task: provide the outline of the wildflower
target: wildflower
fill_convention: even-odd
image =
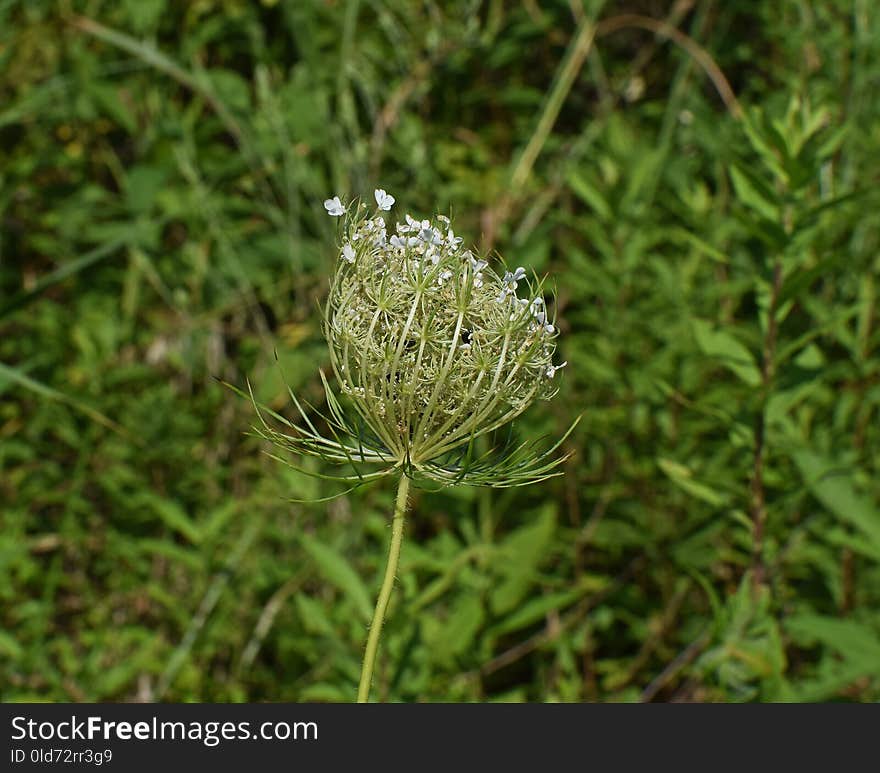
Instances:
[[[376,189],[374,192],[374,196],[379,209],[385,211],[389,211],[392,207],[396,200],[393,196],[389,195],[384,189]]]
[[[396,228],[399,233],[406,233],[419,230],[421,226],[420,222],[413,218],[407,213],[405,216],[405,223],[397,223]]]
[[[345,214],[347,210],[343,205],[338,196],[335,196],[331,199],[326,199],[323,204],[328,213],[332,216],[337,217]]]
[[[544,334],[551,335],[555,333],[555,326],[552,324],[547,322],[546,312],[542,310],[535,313],[536,325],[535,324],[536,329],[542,330]]]
[[[482,272],[488,265],[487,261],[475,258],[469,250],[465,254],[469,260],[473,274],[473,279],[474,287],[480,289],[483,285],[483,276]]]
[[[545,303],[543,297],[539,296],[532,300],[531,305],[531,313],[535,319],[534,330],[540,329],[545,335],[553,335],[555,332],[555,326],[547,321],[547,315]]]
[[[506,271],[501,282],[501,291],[496,300],[500,303],[504,302],[508,295],[515,296],[518,285],[525,277],[526,273],[524,267],[519,267],[513,272]]]
[[[518,282],[524,279],[526,275],[525,269],[522,267],[518,267],[513,273],[509,272],[506,272],[503,280],[504,285],[512,292],[516,291],[518,286]]]
[[[535,336],[536,312],[544,310],[543,296],[539,303],[516,297],[517,288],[527,279],[523,266],[500,276],[470,251],[460,253],[461,238],[455,236],[449,217],[419,220],[406,213],[387,243],[359,253],[355,264],[343,253],[332,282],[325,313],[325,331],[336,376],[366,426],[374,436],[375,451],[406,471],[443,482],[468,481],[470,469],[453,471],[446,459],[457,447],[514,419],[536,399],[549,397],[555,392],[547,383],[555,348],[554,335]],[[379,224],[351,215],[346,225],[349,240],[366,239]],[[493,479],[493,485],[516,485],[528,478],[523,467]],[[492,303],[499,294],[515,298],[514,309]],[[479,357],[455,356],[472,350],[476,334],[480,336]]]
[[[462,456],[462,447],[473,448],[473,438],[493,432],[518,416],[535,400],[551,398],[556,391],[553,382],[560,365],[553,365],[558,331],[548,321],[540,281],[528,281],[524,267],[499,274],[470,250],[461,250],[448,216],[419,220],[406,213],[402,222],[387,227],[382,217],[363,217],[363,207],[347,206],[336,197],[324,203],[330,215],[346,214],[338,260],[324,312],[323,331],[328,342],[334,374],[358,419],[344,408],[325,381],[330,415],[325,417],[334,437],[322,437],[308,419],[291,435],[266,431],[266,436],[291,450],[314,454],[334,463],[374,462],[386,466],[381,471],[340,478],[356,484],[396,471],[444,484],[471,483],[496,486],[524,485],[552,475],[558,460],[532,451],[530,443],[506,454],[496,450],[483,457]],[[380,209],[394,199],[386,191],[375,189]],[[524,281],[529,285],[527,298],[516,294]]]
[[[364,205],[347,209],[337,197],[323,202],[330,216],[348,215],[343,223],[343,240],[323,316],[323,328],[336,381],[349,404],[345,407],[322,373],[328,411],[321,419],[332,437],[323,436],[297,397],[290,393],[303,421],[295,423],[271,412],[291,430],[288,434],[271,428],[260,411],[261,426],[256,434],[289,451],[316,456],[326,462],[355,466],[355,475],[335,477],[354,486],[392,474],[399,476],[388,563],[367,640],[358,691],[358,702],[368,701],[380,635],[399,560],[410,479],[427,479],[446,487],[463,483],[501,487],[527,485],[561,473],[555,470],[565,458],[554,455],[575,425],[544,451],[532,441],[475,455],[475,439],[493,433],[517,417],[537,399],[549,399],[557,392],[550,382],[567,363],[553,365],[557,332],[547,321],[540,281],[528,282],[524,267],[500,276],[482,259],[463,251],[447,216],[435,218],[443,227],[406,215],[388,240],[383,218],[364,218]],[[395,199],[379,188],[374,193],[379,210],[388,211]],[[527,281],[532,302],[515,294],[522,281]],[[365,463],[381,465],[377,471],[365,472],[359,468]]]

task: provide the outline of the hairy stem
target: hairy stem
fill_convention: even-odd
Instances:
[[[392,533],[388,559],[384,577],[375,608],[366,645],[358,691],[357,702],[362,704],[368,702],[374,667],[381,633],[398,566],[403,537],[407,497],[409,488],[409,478],[403,473],[400,478],[392,523]]]

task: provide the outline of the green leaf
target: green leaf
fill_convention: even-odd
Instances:
[[[577,589],[549,594],[528,601],[491,628],[491,632],[495,637],[521,629],[544,619],[549,612],[564,609],[589,594],[601,591],[609,583],[608,579],[600,576],[585,576]]]
[[[555,527],[555,507],[551,505],[544,507],[535,523],[517,529],[503,541],[494,557],[496,563],[504,579],[493,589],[490,598],[491,609],[497,614],[502,614],[513,608],[524,596],[533,582],[535,570],[542,560],[549,546]]]
[[[840,697],[841,692],[855,683],[866,675],[863,669],[858,664],[851,661],[836,662],[830,658],[826,658],[821,661],[816,678],[804,678],[793,684],[787,684],[780,694],[777,700],[794,703],[818,702]]]
[[[149,538],[139,538],[136,543],[139,553],[153,560],[157,557],[162,557],[179,564],[191,571],[200,572],[205,570],[206,558],[205,554],[200,550],[178,544],[166,538],[165,539]],[[176,597],[171,598],[177,603]]]
[[[743,576],[738,590],[728,598],[725,606],[718,619],[717,644],[705,652],[698,661],[698,666],[712,672],[714,677],[727,689],[731,700],[751,700],[759,697],[769,700],[775,700],[784,688],[783,675],[787,665],[781,633],[775,617],[771,612],[771,597],[767,588],[761,588],[756,594],[751,574],[746,572]]]
[[[698,346],[703,353],[711,357],[720,359],[724,365],[738,376],[743,382],[752,387],[758,387],[762,381],[761,374],[754,357],[748,349],[730,334],[724,331],[714,328],[710,322],[698,319],[694,319],[692,323]]]
[[[326,605],[313,599],[304,593],[300,593],[295,598],[295,603],[300,618],[306,631],[311,634],[326,635],[331,636],[333,632],[333,625],[326,611]]]
[[[856,620],[835,618],[808,613],[791,617],[784,622],[785,630],[801,646],[822,645],[826,651],[815,670],[814,674],[791,685],[783,696],[785,700],[798,702],[827,700],[839,696],[842,691],[865,677],[875,677],[880,669],[880,636],[876,630]]]
[[[868,497],[858,492],[852,479],[852,471],[842,470],[830,460],[810,450],[804,449],[794,453],[793,458],[811,492],[825,507],[842,521],[856,527],[871,542],[875,549],[880,550],[880,509]]]
[[[440,662],[451,662],[454,657],[463,653],[470,648],[485,617],[482,602],[478,596],[471,594],[466,594],[458,597],[444,623],[435,628],[430,642],[431,650]]]
[[[778,223],[780,218],[780,211],[778,206],[773,200],[773,194],[767,187],[754,176],[732,164],[729,171],[734,188],[739,201],[765,219],[773,223]]]
[[[245,112],[251,108],[250,85],[242,76],[232,70],[212,69],[207,74],[217,95],[231,108],[236,111]]]
[[[698,253],[704,254],[711,259],[719,263],[726,264],[729,262],[728,256],[723,252],[707,242],[697,234],[679,226],[675,226],[664,230],[668,238],[677,243],[687,243],[694,247]]]
[[[842,526],[835,528],[822,528],[821,537],[830,545],[851,549],[856,555],[862,555],[880,563],[880,545],[876,545],[863,539],[860,534],[855,534],[848,528]]]
[[[323,682],[305,686],[297,695],[297,699],[302,702],[323,702],[336,703],[351,701],[351,695],[350,691],[334,684]]]
[[[821,260],[814,266],[792,272],[783,282],[777,301],[777,305],[781,306],[789,300],[798,298],[802,294],[806,293],[815,281],[821,277],[831,274],[846,263],[847,258],[846,254],[835,254]]]
[[[0,652],[4,657],[14,661],[21,657],[23,653],[23,648],[12,635],[4,631],[0,631]]]
[[[37,299],[43,291],[75,274],[88,268],[95,263],[111,256],[126,243],[124,239],[118,239],[96,248],[76,258],[67,259],[59,262],[59,266],[55,270],[41,276],[30,288],[15,295],[0,306],[0,317],[4,316],[10,312]]]
[[[354,605],[363,619],[368,620],[372,617],[372,604],[366,587],[361,579],[348,562],[340,553],[311,536],[306,534],[301,534],[298,539],[304,550],[315,563],[322,576],[341,591]]]
[[[119,94],[118,86],[105,82],[88,80],[86,84],[86,91],[94,99],[98,106],[118,124],[133,135],[137,130],[136,116],[123,102]]]
[[[126,429],[99,411],[84,403],[38,381],[26,375],[21,369],[10,367],[0,363],[0,393],[4,390],[7,382],[15,383],[41,396],[64,403],[83,413],[93,420],[130,439],[129,434]]]
[[[753,110],[750,114],[745,116],[741,125],[748,142],[767,168],[773,172],[780,180],[785,181],[787,176],[781,161],[788,158],[788,144],[783,137],[777,130],[767,124],[760,110]]]
[[[167,179],[168,171],[164,168],[146,165],[139,165],[131,169],[126,180],[127,205],[134,214],[145,214],[153,209],[157,195]]]
[[[693,472],[687,467],[670,459],[659,458],[657,462],[663,472],[678,486],[690,495],[715,507],[720,507],[727,503],[727,497],[708,486],[693,479]]]
[[[183,507],[174,501],[157,495],[147,491],[142,491],[133,501],[133,505],[144,507],[150,510],[156,515],[169,527],[184,537],[193,544],[198,544],[202,537],[200,529],[189,517]]]
[[[567,178],[567,182],[572,191],[586,204],[595,212],[599,219],[605,222],[610,222],[613,216],[613,213],[610,206],[596,186],[583,175],[576,171],[571,171]]]
[[[140,33],[153,30],[166,10],[166,0],[124,0],[123,5],[132,27],[135,31]]]
[[[788,633],[801,643],[808,644],[818,642],[841,654],[848,660],[862,664],[865,673],[875,674],[880,672],[880,634],[867,626],[854,620],[847,620],[812,614],[804,614],[787,619],[784,626]]]

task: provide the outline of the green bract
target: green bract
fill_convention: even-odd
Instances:
[[[278,433],[264,424],[260,434],[290,450],[318,455],[331,462],[384,462],[385,470],[345,479],[354,482],[400,470],[411,476],[423,476],[444,484],[463,482],[499,486],[522,485],[546,478],[562,459],[550,457],[561,441],[537,454],[532,443],[476,455],[474,440],[507,424],[537,399],[555,395],[555,372],[566,364],[553,365],[558,330],[548,318],[540,282],[528,280],[523,268],[500,275],[462,245],[449,219],[439,214],[434,221],[407,218],[390,230],[379,212],[369,213],[365,204],[345,206],[337,196],[324,202],[329,215],[343,217],[338,259],[324,313],[324,331],[337,381],[353,410],[346,411],[324,379],[330,415],[325,417],[334,438],[321,436],[294,395],[306,426],[285,422],[296,434]],[[394,198],[377,189],[376,200],[382,210],[390,209]]]

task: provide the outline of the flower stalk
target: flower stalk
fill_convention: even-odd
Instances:
[[[358,690],[357,703],[368,703],[374,668],[382,629],[397,571],[403,538],[409,485],[409,478],[405,475],[400,475],[394,512],[391,525],[392,529],[390,548],[383,581],[377,600],[366,644]]]

